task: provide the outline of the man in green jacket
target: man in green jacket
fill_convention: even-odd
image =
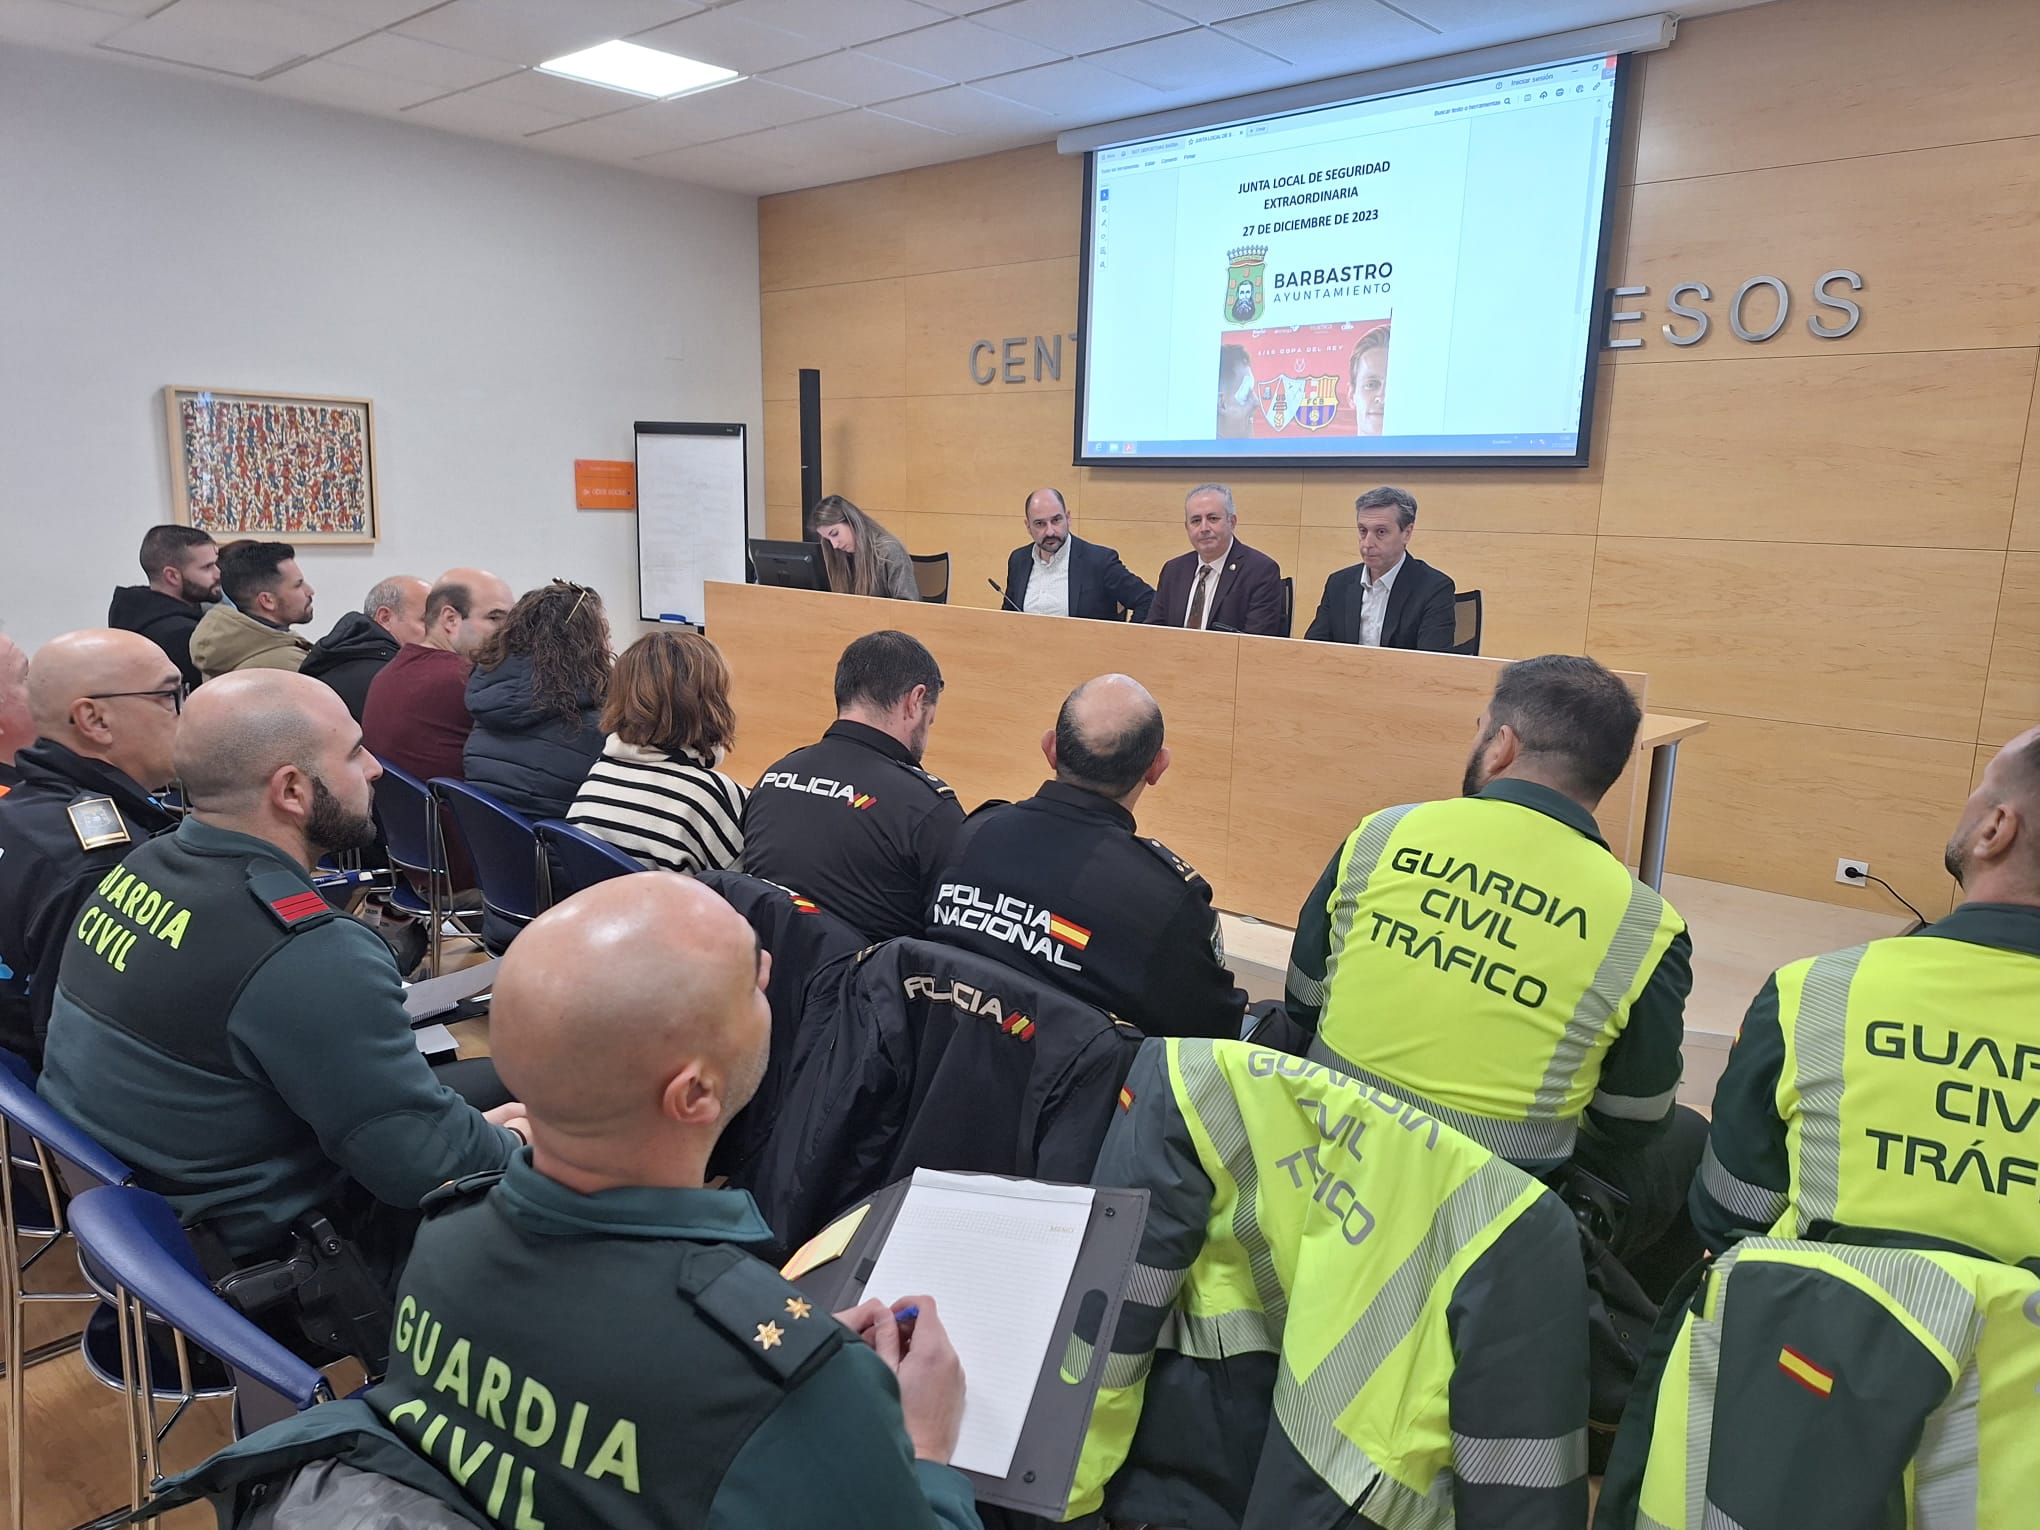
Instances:
[[[601,883],[551,910],[521,933],[497,976],[490,1027],[494,1057],[529,1109],[532,1144],[504,1171],[435,1193],[399,1290],[390,1376],[367,1399],[389,1426],[442,1469],[496,1525],[601,1525],[616,1530],[822,1526],[891,1530],[979,1527],[967,1478],[947,1465],[964,1409],[964,1374],[930,1298],[918,1295],[905,1322],[876,1300],[835,1318],[738,1245],[771,1237],[748,1192],[704,1188],[709,1150],[761,1081],[770,1042],[769,962],[744,918],[700,883],[661,871]]]

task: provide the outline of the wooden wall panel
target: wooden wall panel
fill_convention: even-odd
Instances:
[[[1016,386],[1073,391],[1078,371],[1074,333],[1076,327],[1078,260],[1071,258],[981,267],[916,276],[905,281],[905,373],[909,385],[901,390],[921,394],[1004,392]],[[1024,386],[999,381],[980,386],[971,374],[972,346],[981,339],[996,345],[1008,337],[1025,339]],[[1052,359],[1056,337],[1060,337],[1061,377],[1056,381],[1045,368],[1039,382],[1035,377],[1035,335],[1050,341]],[[997,353],[981,360],[981,367],[997,367],[1002,357]]]
[[[1866,895],[1833,881],[1838,857],[1860,858],[1925,910],[1945,909],[1949,883],[1941,868],[1941,851],[1968,793],[1974,744],[1704,713],[1680,706],[1680,714],[1708,717],[1710,730],[1681,749],[1669,839],[1668,870],[1682,874],[1862,907]]]
[[[1844,265],[1863,273],[1862,323],[1848,339],[1855,351],[1921,351],[2040,345],[2040,140],[2027,138],[1637,186],[1623,280],[1652,289],[1644,311],[1657,315],[1674,284],[1693,278],[1711,284],[1713,325],[1705,341],[1690,347],[1671,346],[1646,323],[1630,330],[1648,337],[1645,347],[1616,352],[1619,365],[1707,362],[1753,349],[1730,334],[1728,304],[1741,281],[1762,274],[1778,275],[1794,293],[1786,326],[1761,348],[1765,354],[1816,354],[1844,343],[1815,339],[1806,329],[1815,277]],[[1749,319],[1767,323],[1769,295],[1750,298]],[[1827,60],[1822,73],[1847,67],[1841,60]]]
[[[894,528],[914,552],[924,555],[947,551],[952,558],[950,604],[995,609],[1002,600],[985,582],[992,578],[1004,584],[1008,552],[1027,540],[1017,508],[1010,521],[979,514],[909,513],[901,526]]]
[[[2040,98],[2032,89],[2035,60],[2040,58],[2040,8],[2020,0],[1799,0],[1782,0],[1727,18],[1685,24],[1672,50],[1647,56],[1636,180],[1660,181],[1770,166],[1834,160],[2040,134]]]
[[[2040,551],[2040,381],[2036,386],[2029,412],[2025,443],[2024,465],[2020,479],[2010,545],[2017,550]]]
[[[2001,549],[2006,543],[2038,352],[2020,350],[1770,357],[1747,347],[1749,358],[1721,359],[1714,366],[1620,368],[1600,526],[1601,534]]]
[[[1987,683],[1983,716],[1977,736],[1984,745],[1999,746],[2026,730],[2040,724],[2040,553],[2020,553],[2007,556]]]
[[[824,492],[841,495],[879,516],[910,508],[908,475],[911,422],[901,399],[831,399],[825,393],[822,410],[823,459],[826,466]],[[798,446],[796,437],[793,462],[794,482],[798,484]]]
[[[1154,469],[1083,469],[1079,475],[1084,487],[1084,504],[1091,513],[1114,520],[1149,520],[1181,527],[1187,493],[1207,482],[1223,482],[1232,489],[1239,521],[1237,536],[1257,547],[1268,526],[1299,524],[1303,475],[1296,471],[1247,471],[1237,472]]]
[[[1083,491],[1069,471],[1073,395],[1067,391],[1016,389],[918,396],[889,405],[906,423],[905,457],[908,505],[916,513],[1018,515],[1028,493],[1042,485],[1060,486],[1073,515],[1082,509]]]
[[[2002,582],[2003,553],[1714,542],[1666,539],[1602,538],[1597,549],[1588,648],[1605,662],[1650,674],[1653,704],[1663,711],[1720,713],[1872,729],[1974,743],[1995,606],[1977,594]]]
[[[762,293],[764,399],[797,401],[799,368],[822,368],[825,396],[836,398],[896,397],[905,393],[907,284],[896,279],[828,287],[779,290]]]
[[[1595,532],[1603,495],[1601,473],[1592,469],[1547,468],[1519,473],[1498,471],[1385,468],[1365,475],[1341,471],[1306,475],[1302,481],[1302,518],[1305,525],[1353,529],[1356,499],[1367,490],[1385,483],[1405,489],[1418,501],[1418,536],[1432,531],[1580,534]]]
[[[766,401],[763,411],[763,450],[766,503],[768,507],[785,506],[801,512],[798,406],[794,401]]]

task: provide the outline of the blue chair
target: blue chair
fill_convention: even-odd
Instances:
[[[518,931],[543,910],[541,855],[532,821],[481,790],[450,778],[436,778],[429,784],[443,824],[449,817],[471,861],[484,902],[485,920],[484,943],[498,955]]]
[[[223,1363],[236,1382],[237,1414],[247,1404],[249,1388],[260,1388],[299,1412],[333,1397],[324,1376],[214,1293],[171,1206],[159,1195],[134,1186],[108,1185],[83,1191],[70,1205],[70,1223],[83,1265],[111,1290],[118,1315],[123,1388],[128,1403],[133,1505],[138,1508],[159,1482],[158,1446],[193,1401],[205,1394],[193,1386],[190,1347],[194,1344]],[[177,1387],[160,1389],[154,1380],[149,1331],[152,1320],[166,1326],[173,1334]],[[166,1397],[176,1404],[168,1419],[157,1424],[157,1401]]]
[[[25,1325],[31,1303],[98,1302],[102,1296],[91,1291],[27,1291],[28,1275],[70,1231],[66,1191],[125,1183],[130,1169],[37,1096],[28,1063],[11,1053],[0,1052],[0,1193],[0,1293],[4,1293],[5,1365],[9,1391],[8,1448],[14,1525],[24,1524],[25,1367],[79,1348],[77,1336],[25,1350]],[[96,1313],[84,1342],[97,1348],[102,1364],[113,1354],[113,1325]],[[38,1196],[24,1198],[21,1178],[40,1181]],[[22,1256],[23,1236],[42,1240],[33,1252]]]
[[[374,788],[376,813],[395,875],[390,903],[398,909],[428,922],[428,966],[434,977],[442,971],[443,933],[454,895],[437,800],[424,782],[385,761]],[[427,896],[421,900],[410,883],[413,876],[427,887]]]
[[[543,870],[547,879],[545,903],[547,907],[600,882],[619,876],[639,873],[648,869],[634,857],[610,842],[562,820],[544,820],[534,826],[543,854]]]

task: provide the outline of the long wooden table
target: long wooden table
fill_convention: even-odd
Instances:
[[[952,785],[965,805],[1029,795],[1049,775],[1040,745],[1067,693],[1088,677],[1115,671],[1131,675],[1153,692],[1162,708],[1173,765],[1136,807],[1141,832],[1161,839],[1211,881],[1219,907],[1288,926],[1332,851],[1363,815],[1384,806],[1457,794],[1479,716],[1506,661],[1089,621],[711,582],[704,625],[731,665],[739,738],[725,769],[748,783],[783,753],[817,738],[833,718],[832,681],[836,659],[851,639],[887,627],[909,632],[929,645],[946,680],[924,763]],[[1633,764],[1602,804],[1599,821],[1610,843],[1633,864],[1638,767]],[[1646,699],[1646,676],[1623,673],[1641,703]]]

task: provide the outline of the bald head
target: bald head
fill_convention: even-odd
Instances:
[[[28,655],[9,635],[0,632],[0,762],[12,762],[18,750],[33,742],[36,731],[27,696]]]
[[[1058,781],[1122,801],[1158,777],[1166,761],[1162,712],[1150,693],[1136,681],[1122,674],[1107,674],[1086,682],[1070,694],[1061,708],[1053,736],[1053,759]]]
[[[506,582],[492,572],[472,567],[457,567],[446,571],[432,584],[424,602],[425,643],[471,658],[502,624],[515,602],[515,595]]]
[[[152,790],[167,785],[173,772],[172,748],[183,681],[175,665],[155,643],[133,632],[108,629],[86,629],[54,637],[37,651],[27,669],[28,702],[38,737],[52,740],[80,755],[109,762],[138,784]]]
[[[286,764],[316,775],[318,758],[334,735],[344,733],[352,721],[338,695],[322,682],[290,671],[243,670],[219,677],[193,693],[185,708],[176,746],[176,772],[195,811],[236,812],[261,795],[275,773]]]
[[[491,1048],[502,1078],[530,1115],[536,1144],[586,1161],[652,1153],[675,1132],[693,1137],[700,1159],[755,1090],[764,1072],[771,1021],[761,990],[761,958],[753,929],[727,902],[701,884],[669,872],[629,875],[597,884],[554,907],[521,932],[501,963],[491,1007]]]
[[[1944,852],[1947,871],[1961,883],[1966,902],[2040,904],[2040,726],[2014,737],[1989,761]]]
[[[425,635],[424,612],[430,588],[422,578],[408,575],[394,575],[378,581],[365,596],[361,609],[362,614],[381,627],[400,643],[422,643]]]

